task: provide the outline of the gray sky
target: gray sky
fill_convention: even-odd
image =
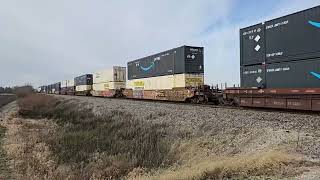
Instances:
[[[319,5],[320,0],[273,0],[262,2],[254,0],[243,1],[239,0],[156,0],[50,0],[0,0],[0,86],[10,86],[31,83],[36,86],[73,78],[73,77],[103,69],[107,69],[114,65],[126,66],[126,62],[155,53],[183,45],[205,46],[205,78],[207,84],[226,82],[230,84],[239,84],[239,28],[259,23],[261,21]]]

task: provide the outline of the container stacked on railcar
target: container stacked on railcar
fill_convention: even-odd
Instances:
[[[63,95],[67,95],[67,81],[65,80],[63,81],[61,81],[61,94]]]
[[[128,98],[161,100],[178,101],[185,101],[188,99],[202,97],[203,95],[199,89],[204,86],[204,47],[199,47],[184,46],[180,47],[139,59],[134,61],[128,62],[128,75],[127,88],[124,93]]]
[[[69,80],[67,80],[67,89],[66,92],[67,90],[67,95],[75,95],[75,80],[73,79]]]
[[[126,87],[126,67],[124,67],[114,66],[112,69],[100,71],[93,74],[93,89],[91,93],[93,96],[106,97],[120,97],[122,96],[122,92]]]
[[[93,75],[91,74],[87,74],[75,78],[74,80],[75,86],[75,95],[83,95],[87,96],[91,95],[92,88],[93,82]]]
[[[320,50],[320,6],[310,9],[286,16],[282,17],[240,30],[240,39],[241,43],[240,47],[241,55],[241,90],[230,89],[226,91],[226,95],[231,95],[237,94],[241,106],[251,106],[295,109],[312,110],[319,111],[320,109]]]

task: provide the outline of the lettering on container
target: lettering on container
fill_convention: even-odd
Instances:
[[[251,71],[247,70],[249,71],[245,71],[242,73],[246,75],[253,74],[260,74],[264,71],[262,69],[259,69],[255,70],[249,70]]]
[[[267,69],[267,72],[279,72],[290,71],[290,67],[285,67],[283,68],[271,68]]]
[[[134,84],[134,87],[144,87],[145,84],[144,81],[136,81],[132,84]]]
[[[276,53],[272,53],[266,54],[266,57],[270,57],[281,56],[285,53],[282,52],[274,52]]]
[[[187,86],[194,85],[198,85],[198,86],[203,84],[203,79],[201,78],[186,78],[186,84]]]
[[[281,26],[289,24],[289,20],[287,20],[277,23],[266,26],[267,31],[269,29],[281,27]]]
[[[255,28],[257,29],[253,29],[245,32],[244,31],[242,35],[244,36],[256,33],[260,33],[261,32],[261,28]]]

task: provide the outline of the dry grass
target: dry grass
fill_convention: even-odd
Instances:
[[[72,170],[67,172],[77,179],[117,179],[127,175],[133,169],[137,167],[153,168],[165,165],[167,155],[169,151],[169,145],[163,137],[165,134],[164,125],[150,124],[144,123],[136,119],[129,113],[118,111],[113,111],[106,115],[98,117],[93,114],[90,108],[64,102],[58,100],[52,96],[38,95],[31,95],[19,100],[19,116],[26,118],[35,118],[41,120],[48,118],[53,120],[58,126],[54,134],[41,134],[42,138],[39,141],[47,145],[50,151],[54,157],[58,167],[64,166]],[[30,127],[21,132],[24,132],[33,129],[34,124]],[[36,170],[41,164],[33,164]],[[60,177],[64,173],[59,173],[54,176]]]
[[[34,94],[34,91],[32,86],[26,85],[24,86],[16,87],[15,90],[15,94],[20,98],[26,97],[32,94]]]
[[[11,160],[11,168],[14,172],[16,179],[36,179],[47,178],[51,176],[54,172],[57,165],[51,152],[48,145],[43,142],[43,137],[48,136],[47,134],[53,134],[54,127],[50,121],[45,121],[21,120],[17,118],[14,118],[9,121],[11,122],[6,124],[8,131],[5,142],[4,148]]]
[[[26,117],[33,118],[41,118],[48,115],[48,114],[52,113],[53,109],[58,102],[54,97],[45,95],[33,94],[28,95],[28,96],[18,99],[19,111],[19,115]]]
[[[284,151],[273,151],[257,152],[252,154],[222,155],[218,156],[214,153],[215,143],[205,139],[189,140],[176,140],[174,144],[168,142],[166,125],[150,124],[136,119],[132,114],[121,111],[112,111],[103,116],[95,116],[89,107],[66,101],[60,101],[52,96],[32,95],[19,100],[19,115],[24,118],[36,118],[37,120],[16,122],[15,128],[9,128],[13,133],[11,141],[13,142],[9,148],[10,156],[17,160],[16,167],[20,174],[25,174],[32,179],[38,179],[44,177],[51,179],[161,179],[166,180],[187,179],[217,179],[263,177],[290,177],[301,173],[298,168],[305,162],[296,156],[289,154]],[[52,119],[47,121],[43,119]]]
[[[196,143],[190,144],[183,143],[174,148],[175,154],[179,160],[179,163],[167,169],[161,169],[147,175],[140,175],[130,179],[147,179],[168,180],[191,179],[189,180],[208,179],[217,179],[240,178],[246,178],[258,176],[263,177],[270,177],[274,176],[281,177],[290,177],[302,173],[295,168],[305,161],[294,155],[279,151],[274,151],[258,152],[254,154],[242,155],[238,155],[230,157],[220,157],[210,154],[209,150],[197,147]]]

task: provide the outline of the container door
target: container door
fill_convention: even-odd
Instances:
[[[265,65],[255,65],[253,66],[241,67],[241,87],[246,88],[253,88],[251,87],[258,88],[264,88],[266,87],[265,80]]]
[[[253,26],[243,29],[240,30],[240,62],[241,66],[250,65],[263,64],[265,61],[265,41],[264,24],[259,24],[254,26]]]

